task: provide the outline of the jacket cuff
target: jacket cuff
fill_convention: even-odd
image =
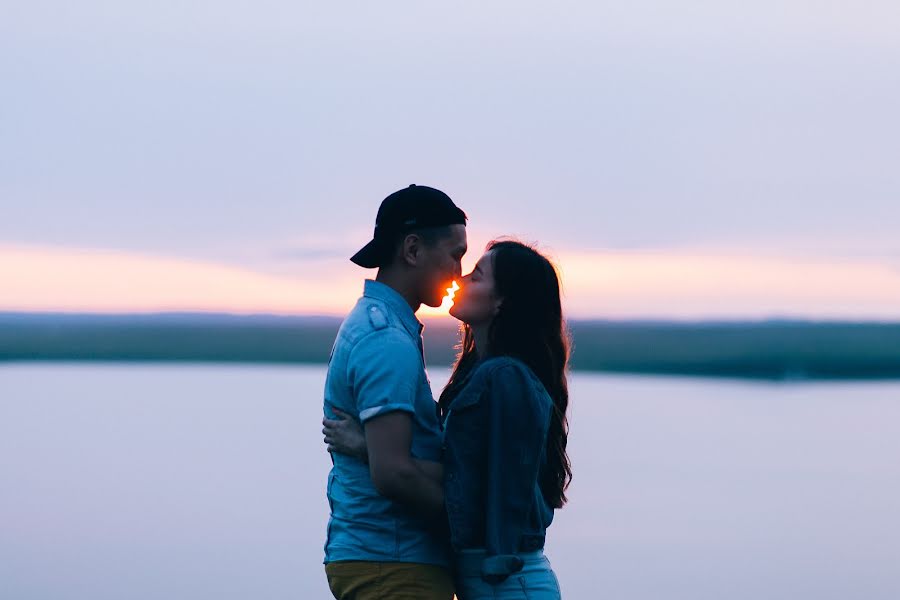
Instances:
[[[511,574],[520,571],[524,565],[524,561],[518,556],[511,553],[506,555],[498,555],[485,558],[482,563],[482,578],[489,583],[498,583],[503,581]]]

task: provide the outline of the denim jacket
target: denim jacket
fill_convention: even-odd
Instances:
[[[546,441],[553,402],[542,384],[525,363],[510,357],[496,357],[484,360],[474,367],[461,391],[451,403],[444,424],[444,490],[453,550],[484,548],[487,554],[482,565],[482,576],[489,581],[498,582],[522,568],[523,560],[516,554],[543,549],[546,529],[553,519],[553,510],[547,503],[538,485],[539,474],[546,465]]]

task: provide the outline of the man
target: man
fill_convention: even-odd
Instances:
[[[413,185],[387,196],[379,208],[373,240],[350,259],[364,268],[379,268],[375,280],[366,280],[363,295],[341,325],[331,354],[325,388],[325,418],[335,419],[342,412],[363,423],[369,455],[363,459],[333,453],[327,491],[330,509],[325,555],[325,568],[332,594],[339,600],[399,599],[450,600],[454,594],[446,538],[440,533],[444,514],[440,459],[441,435],[435,404],[425,369],[421,324],[414,314],[421,304],[438,307],[452,281],[461,276],[461,259],[466,251],[465,215],[446,194],[434,188]]]

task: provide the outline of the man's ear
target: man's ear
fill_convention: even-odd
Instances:
[[[498,314],[503,303],[503,298],[496,297],[493,302],[493,307],[492,316],[496,316]]]
[[[401,246],[401,253],[403,262],[409,266],[416,267],[421,259],[422,249],[422,240],[418,234],[411,233],[406,235]]]

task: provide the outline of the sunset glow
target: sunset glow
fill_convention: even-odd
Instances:
[[[25,311],[98,312],[122,313],[127,312],[197,311],[245,313],[306,314],[342,314],[350,309],[361,291],[362,281],[352,273],[312,273],[304,279],[256,272],[243,268],[216,263],[95,250],[44,248],[20,248],[0,247],[0,279],[3,283],[3,293],[0,297],[0,310]]]
[[[676,319],[780,317],[886,319],[900,318],[900,270],[890,264],[871,261],[836,261],[739,255],[666,252],[561,252],[552,256],[560,267],[566,313],[573,318],[672,318]],[[88,249],[0,246],[0,311],[114,312],[202,311],[209,312],[344,315],[361,294],[363,279],[375,275],[342,261],[297,270],[297,274],[270,273],[227,264]],[[421,307],[419,316],[447,316],[459,285],[454,281],[440,307]]]
[[[453,301],[455,294],[460,288],[456,281],[453,281],[451,286],[446,289],[446,293],[440,306],[438,307],[429,307],[423,305],[417,313],[421,316],[445,316],[449,315],[449,311],[453,304]]]

